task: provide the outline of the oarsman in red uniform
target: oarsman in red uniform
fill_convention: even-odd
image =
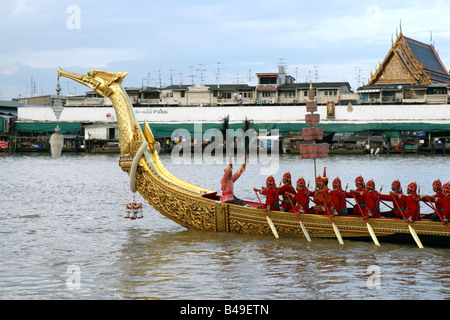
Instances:
[[[269,176],[266,181],[266,188],[262,187],[262,189],[258,189],[254,188],[254,191],[256,191],[266,196],[266,207],[270,210],[275,211],[279,211],[280,209],[279,196],[279,190],[276,186],[275,180],[273,176]]]
[[[420,220],[420,198],[418,194],[417,193],[417,184],[414,182],[408,185],[407,191],[407,195],[399,195],[398,198],[405,201],[405,208],[404,215],[405,213],[405,218],[412,222],[416,220]]]
[[[294,201],[289,199],[290,194],[295,194],[296,192],[294,188],[291,183],[291,174],[288,172],[283,175],[283,179],[282,181],[283,185],[279,188],[279,193],[282,197],[281,207],[283,211],[288,212],[292,209],[291,201],[292,201],[294,206],[296,206],[295,205]]]
[[[435,195],[433,196],[421,196],[420,199],[426,203],[427,204],[428,204],[428,200],[432,202],[435,202],[435,207],[437,211],[441,214],[443,210],[443,205],[441,200],[445,197],[444,196],[442,188],[442,184],[439,179],[435,181],[434,181],[432,185]],[[436,214],[436,212],[431,213],[431,214],[423,216],[422,219],[430,219],[434,221],[441,221],[438,214]]]
[[[353,197],[351,193],[354,193],[359,206],[355,204],[354,208],[353,209],[353,215],[359,215],[364,214],[366,204],[365,197],[360,193],[365,191],[365,185],[363,177],[360,174],[355,180],[355,185],[357,189],[355,190],[351,190],[350,189],[350,194],[346,196],[353,199]]]
[[[380,210],[379,206],[380,194],[375,189],[375,184],[373,180],[372,179],[366,183],[366,189],[359,194],[363,196],[366,202],[364,214],[365,217],[381,218]]]
[[[440,200],[442,204],[442,213],[443,223],[447,224],[450,220],[450,182],[448,182],[444,184],[442,188],[443,192],[443,196],[442,200]]]
[[[399,180],[398,179],[392,182],[390,195],[386,195],[382,194],[380,196],[380,200],[393,202],[392,203],[392,211],[388,212],[383,212],[382,216],[387,217],[396,217],[400,218],[403,217],[401,212],[402,210],[404,213],[405,208],[405,201],[398,197],[403,194],[401,184]],[[397,206],[393,200],[392,196],[395,196],[397,202],[400,207],[401,208],[397,207]]]
[[[332,185],[333,190],[330,191],[332,206],[334,207],[336,215],[345,214],[349,213],[348,212],[346,204],[346,193],[342,188],[341,184],[341,180],[338,177],[333,180]]]
[[[327,177],[318,176],[316,179],[316,190],[314,196],[313,201],[316,205],[315,204],[314,210],[316,214],[329,214],[334,215],[335,211],[331,201],[331,196],[329,192],[329,189],[327,185],[328,181]]]
[[[297,180],[297,186],[296,184],[297,192],[289,196],[295,201],[295,205],[296,207],[295,209],[291,209],[290,212],[299,212],[308,214],[310,213],[309,204],[310,198],[309,200],[310,195],[311,195],[315,194],[307,188],[305,180],[301,178]]]

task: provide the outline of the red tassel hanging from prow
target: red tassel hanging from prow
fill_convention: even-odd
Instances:
[[[124,218],[131,219],[129,220],[141,219],[143,218],[143,214],[142,203],[136,203],[135,198],[135,196],[133,196],[133,201],[129,203],[126,204],[126,209],[125,211]]]

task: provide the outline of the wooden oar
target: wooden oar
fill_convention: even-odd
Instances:
[[[443,218],[436,208],[432,203],[430,200],[431,199],[427,199],[430,204],[430,205],[434,210],[439,217],[443,224],[446,226],[447,230],[449,230],[450,233],[450,229],[446,223],[445,223]]]
[[[311,241],[311,239],[309,235],[300,218],[297,211],[295,210],[295,206],[293,204],[289,195],[287,196],[291,205],[298,220],[304,234],[306,238],[310,243]]]
[[[331,213],[328,208],[326,204],[325,200],[322,194],[320,194],[322,198],[323,203],[325,208],[332,223],[332,226],[333,228],[339,243],[342,245],[344,244],[344,243],[338,228],[334,222],[333,217],[332,219]]]
[[[361,213],[361,215],[363,219],[366,223],[367,227],[371,237],[375,244],[375,245],[380,246],[380,245],[373,229],[367,220],[367,219],[364,218],[364,215],[358,201],[357,200],[354,194],[352,192],[352,195]]]
[[[268,223],[273,233],[276,238],[279,238],[279,236],[274,225],[272,221],[268,215],[266,210],[264,210],[264,212],[266,216]],[[262,207],[263,206],[264,206],[261,201],[259,196],[256,190],[255,189],[255,193]]]
[[[409,222],[405,215],[405,214],[401,208],[398,204],[396,200],[394,194],[392,197],[396,205],[399,209],[403,216],[403,217],[407,224],[409,228],[409,230],[419,248],[424,248],[417,234]]]

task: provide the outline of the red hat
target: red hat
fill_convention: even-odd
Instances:
[[[399,180],[398,179],[394,181],[393,180],[392,186],[392,190],[395,191],[400,191],[401,189],[401,184]]]
[[[445,183],[442,187],[442,190],[448,192],[450,192],[450,182]]]
[[[266,180],[266,187],[270,187],[269,186],[277,184],[275,182],[275,180],[273,176],[269,176]]]
[[[338,177],[334,179],[332,183],[333,187],[337,188],[341,188],[341,179],[340,181],[339,177]]]
[[[300,178],[297,180],[297,189],[301,189],[300,188],[305,186],[306,184],[305,180],[302,178],[304,177]]]
[[[409,184],[407,190],[409,194],[409,192],[413,193],[416,193],[417,191],[417,186],[416,182],[413,182]]]
[[[321,181],[325,181],[328,182],[328,178],[326,176],[326,167],[324,167],[324,171],[323,176],[321,179],[323,180]]]
[[[435,181],[434,181],[432,185],[433,187],[433,191],[435,191],[435,192],[440,190],[442,188],[442,184],[439,179]]]
[[[363,186],[364,184],[364,180],[362,176],[361,175],[359,176],[355,179],[355,184],[358,186]]]
[[[370,180],[366,183],[366,189],[369,190],[374,190],[375,188],[375,183],[372,179]]]
[[[284,174],[283,177],[283,183],[287,183],[292,181],[290,172],[288,172]]]

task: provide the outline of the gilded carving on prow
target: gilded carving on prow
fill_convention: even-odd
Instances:
[[[132,156],[136,154],[143,142],[143,136],[142,131],[139,126],[135,121],[134,123],[132,137],[128,144],[126,144],[123,150],[123,155]]]

